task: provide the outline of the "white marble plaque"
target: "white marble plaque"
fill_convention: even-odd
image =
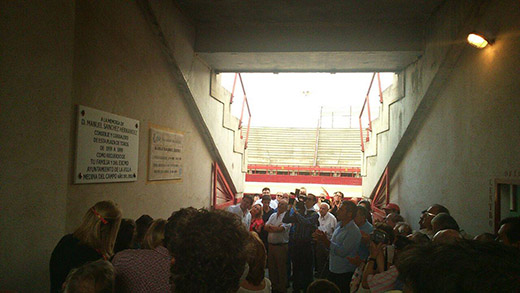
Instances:
[[[139,121],[110,113],[79,105],[77,116],[77,132],[76,153],[74,183],[78,184],[93,183],[122,182],[137,181],[139,133]]]
[[[163,180],[182,179],[182,163],[183,135],[175,132],[154,128],[150,128],[149,160],[148,179],[149,181],[158,180]]]

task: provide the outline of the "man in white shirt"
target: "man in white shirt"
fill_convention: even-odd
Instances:
[[[262,190],[262,195],[258,200],[253,203],[256,204],[263,204],[262,199],[265,196],[267,196],[271,197],[270,190],[270,188],[268,187],[264,187]],[[269,204],[270,208],[274,210],[277,209],[278,203],[278,199],[281,199],[281,193],[273,200],[271,200]]]
[[[268,241],[269,245],[268,254],[268,261],[269,277],[271,281],[273,291],[282,292],[287,292],[287,267],[286,269],[288,253],[289,232],[291,225],[282,222],[283,219],[288,207],[288,202],[284,200],[280,200],[278,204],[278,211],[270,216],[269,220],[265,224],[264,228],[268,233]]]
[[[237,215],[241,218],[242,222],[248,231],[249,231],[250,226],[251,222],[251,215],[249,211],[250,210],[253,203],[253,199],[252,197],[248,195],[244,195],[240,204],[234,205],[231,206],[227,208],[227,211]]]
[[[329,212],[330,206],[326,203],[322,203],[320,206],[319,213],[320,215],[318,219],[319,223],[318,229],[326,233],[328,239],[330,240],[335,229],[337,225],[337,220],[334,215]],[[323,244],[318,242],[316,246],[316,260],[317,278],[325,278],[328,273],[328,260],[329,252],[327,248]]]

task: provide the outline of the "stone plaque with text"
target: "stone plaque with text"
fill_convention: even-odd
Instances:
[[[139,121],[110,113],[79,105],[77,116],[77,135],[75,165],[74,183],[78,184],[91,183],[124,182],[133,181],[137,181],[139,133]]]
[[[170,131],[153,128],[150,128],[149,162],[148,177],[148,181],[159,180],[165,180],[182,179],[182,152],[184,135]]]

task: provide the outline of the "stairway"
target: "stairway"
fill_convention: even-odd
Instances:
[[[314,166],[314,160],[316,149],[316,129],[310,128],[288,128],[258,127],[256,128],[251,128],[248,145],[248,164],[294,166]],[[361,156],[359,140],[359,130],[355,129],[320,129],[319,133],[317,159],[317,165],[323,167],[360,167],[361,163]]]

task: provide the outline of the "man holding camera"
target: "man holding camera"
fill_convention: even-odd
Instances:
[[[283,219],[283,223],[290,223],[294,224],[293,248],[291,258],[293,262],[293,291],[296,292],[304,291],[305,292],[308,286],[313,280],[313,252],[312,235],[319,225],[318,220],[319,214],[312,208],[316,202],[316,198],[312,193],[306,196],[301,194],[298,197],[298,201],[293,203],[291,206],[293,213],[287,212]]]
[[[318,230],[312,235],[318,241],[329,248],[329,280],[336,284],[340,288],[341,292],[349,292],[350,281],[357,265],[350,263],[347,257],[351,258],[355,257],[361,241],[361,234],[359,229],[353,220],[356,216],[357,208],[353,202],[349,201],[344,201],[337,211],[337,220],[339,224],[335,229],[331,239],[329,240],[325,232]]]

